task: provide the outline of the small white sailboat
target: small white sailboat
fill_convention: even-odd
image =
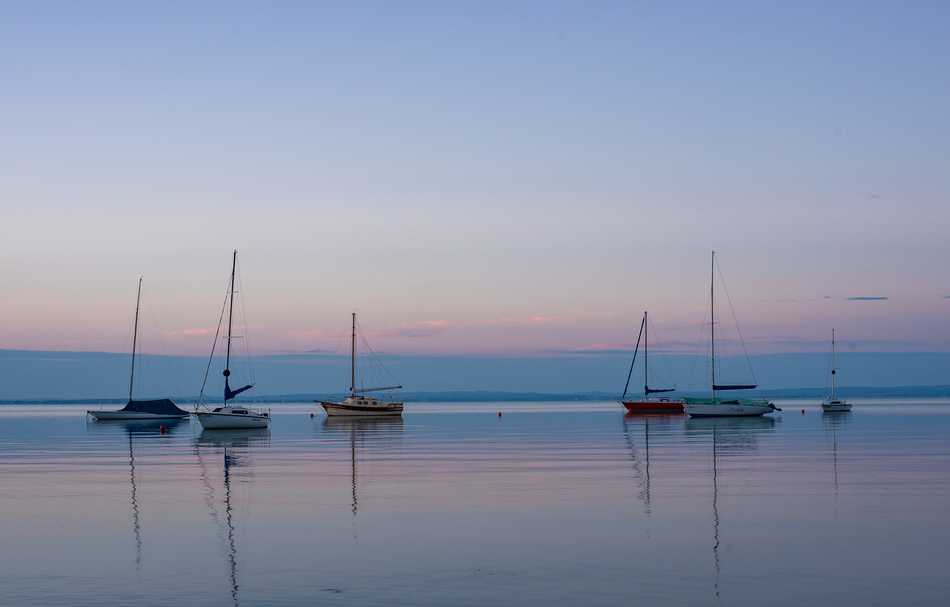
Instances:
[[[210,430],[223,429],[242,429],[265,428],[269,425],[270,417],[268,412],[241,406],[229,405],[230,401],[240,394],[254,387],[254,384],[248,384],[237,389],[232,390],[229,383],[232,335],[235,282],[237,251],[234,250],[232,260],[232,268],[229,291],[228,331],[227,335],[225,368],[223,374],[225,378],[223,406],[214,408],[210,410],[202,409],[196,409],[195,413],[204,429]],[[208,365],[209,369],[214,355],[218,332],[216,330],[215,339]],[[199,403],[203,397],[204,387],[203,383]],[[207,369],[204,377],[207,382]],[[220,331],[220,318],[218,328]]]
[[[751,390],[757,388],[757,384],[718,384],[716,377],[715,304],[714,293],[716,258],[713,250],[711,265],[710,299],[711,309],[711,397],[703,398],[685,398],[685,412],[693,417],[760,416],[773,411],[782,411],[766,399],[745,399],[717,396],[717,391]]]
[[[850,412],[852,408],[851,403],[837,398],[836,389],[836,349],[835,330],[832,328],[832,356],[831,379],[831,391],[830,398],[821,403],[823,413],[833,413]]]
[[[340,402],[318,401],[328,416],[357,416],[362,417],[401,416],[405,405],[401,402],[389,402],[366,395],[366,393],[400,389],[403,386],[391,386],[371,388],[356,388],[356,313],[352,313],[351,350],[351,378],[349,396]]]
[[[122,409],[106,411],[102,410],[87,410],[88,414],[98,421],[143,420],[174,420],[188,417],[189,413],[177,407],[171,399],[142,400],[133,400],[137,347],[137,336],[141,296],[142,278],[140,277],[138,283],[137,297],[134,323],[129,386],[129,401]]]

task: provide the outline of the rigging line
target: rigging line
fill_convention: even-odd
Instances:
[[[360,339],[370,356],[373,363],[387,375],[394,385],[399,382],[395,377],[382,362],[381,355],[376,352],[369,343],[362,331],[358,320],[357,323],[357,328]]]
[[[137,341],[140,307],[141,299],[142,277],[140,276],[138,283],[133,334],[131,361],[131,366],[129,384],[129,401],[131,402],[133,397],[134,375],[135,377]]]
[[[360,341],[367,352],[367,356],[363,358],[368,358],[373,366],[373,368],[382,372],[389,376],[395,384],[395,380],[385,367],[381,364],[380,355],[374,351],[365,337],[360,331],[359,336]],[[362,386],[365,387],[366,378],[364,373]]]
[[[701,323],[698,328],[698,335],[695,344],[703,344],[703,355],[699,356],[694,348],[690,348],[687,353],[689,357],[687,377],[690,379],[687,385],[691,388],[701,388],[705,387],[706,377],[710,376],[708,364],[709,358],[709,351],[705,344],[706,334],[706,321],[708,317],[708,310],[706,310]],[[703,379],[695,383],[696,371],[700,358],[703,363]]]
[[[225,295],[216,329],[215,335],[213,340],[211,352],[205,371],[201,389],[196,404],[196,408],[202,404],[207,381],[214,355],[216,346],[218,342],[221,327],[223,320],[223,316],[227,305],[228,297],[228,292],[227,289]]]
[[[660,341],[656,337],[657,333],[655,323],[648,318],[647,321],[649,332],[654,335],[654,350],[652,368],[655,377],[658,381],[659,385],[663,386],[676,387],[676,382],[672,380],[673,374],[668,374],[668,365],[658,364],[658,360],[657,356],[658,352],[656,344]],[[659,352],[662,353],[661,349]]]
[[[726,292],[727,298],[736,328],[745,357],[748,369],[752,377],[753,383],[758,384],[746,346],[733,305],[730,294],[719,264],[717,263],[716,267],[719,274],[723,289]]]
[[[243,280],[241,269],[240,260],[237,261],[237,278],[240,288],[238,291],[240,302],[240,310],[243,327],[243,337],[245,358],[246,368],[246,372],[249,384],[256,384],[254,369],[251,363],[250,349],[248,336],[249,332],[246,317],[246,302],[244,297]]]
[[[624,399],[628,391],[639,347],[640,342],[643,334],[644,326],[646,319],[645,315],[641,323],[635,348],[624,389],[621,399],[622,401]]]

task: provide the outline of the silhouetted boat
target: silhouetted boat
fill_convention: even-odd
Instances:
[[[693,417],[750,416],[761,416],[768,412],[781,410],[765,399],[755,399],[721,398],[716,396],[717,391],[751,390],[757,388],[757,384],[717,384],[716,373],[715,326],[715,306],[714,291],[716,260],[713,250],[711,261],[711,276],[710,291],[711,321],[710,325],[711,335],[711,387],[712,395],[708,398],[685,398],[685,404],[686,412]]]
[[[836,391],[836,349],[835,330],[832,328],[832,355],[831,378],[831,393],[830,398],[821,403],[823,413],[835,413],[850,412],[853,406],[846,401],[837,398]]]
[[[133,395],[137,344],[137,334],[141,294],[142,278],[140,277],[138,283],[137,297],[134,323],[129,386],[129,401],[122,409],[109,411],[95,410],[90,410],[86,412],[98,421],[117,420],[168,420],[188,417],[189,413],[177,407],[171,399],[144,400],[133,400]]]
[[[392,416],[401,416],[404,406],[402,402],[388,402],[366,395],[366,393],[400,389],[403,386],[393,386],[370,388],[356,388],[356,313],[352,313],[351,350],[351,378],[349,396],[340,402],[324,401],[318,401],[328,416],[361,416],[365,417]]]
[[[674,392],[676,388],[649,388],[648,373],[648,314],[645,310],[623,394],[621,398],[621,403],[630,414],[682,414],[684,409],[684,404],[682,399],[664,397],[650,398],[651,394]],[[643,398],[627,400],[625,401],[641,341],[643,337],[644,356],[644,387]]]
[[[226,344],[226,362],[223,374],[225,378],[224,393],[224,405],[210,410],[196,410],[195,414],[204,428],[209,430],[226,429],[267,428],[270,419],[268,412],[245,407],[229,405],[229,401],[246,391],[254,387],[254,384],[248,384],[242,387],[232,390],[229,384],[230,370],[230,361],[233,319],[233,305],[235,286],[235,278],[237,251],[234,250],[232,260],[232,269],[230,281],[229,294],[228,330]],[[213,359],[217,336],[221,324],[219,319],[218,330],[216,332],[208,367],[209,369]],[[203,383],[199,404],[203,396],[204,388]],[[206,370],[205,383],[208,376]]]

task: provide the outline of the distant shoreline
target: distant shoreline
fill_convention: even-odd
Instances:
[[[399,397],[407,402],[583,402],[619,400],[618,393],[598,392],[554,393],[487,391],[434,391],[430,392],[402,392]],[[931,386],[849,387],[839,388],[839,395],[848,398],[901,398],[950,397],[950,385]],[[0,405],[49,404],[124,404],[128,400],[124,398],[94,398],[72,399],[38,397],[34,398],[0,399]],[[345,395],[337,393],[302,393],[293,394],[264,395],[248,398],[241,398],[242,402],[292,403],[342,399]],[[827,388],[795,388],[787,389],[760,390],[755,393],[767,398],[820,398],[826,396]],[[196,403],[197,396],[173,397],[180,404]],[[684,391],[675,394],[679,396],[705,395],[704,392]],[[147,398],[165,397],[154,395]]]

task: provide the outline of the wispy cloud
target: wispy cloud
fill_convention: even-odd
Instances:
[[[173,336],[182,336],[186,337],[205,336],[211,335],[215,332],[213,328],[188,328],[184,329],[168,331],[167,330],[166,335]]]
[[[845,298],[848,301],[884,301],[888,300],[888,296],[853,296]]]
[[[441,334],[450,328],[450,323],[446,320],[437,319],[435,320],[426,320],[410,322],[399,326],[392,330],[381,333],[381,336],[388,337],[419,338],[426,338]]]
[[[476,327],[517,327],[547,325],[558,322],[562,319],[555,316],[544,314],[532,314],[525,317],[506,317],[476,321],[469,324],[469,326]]]

